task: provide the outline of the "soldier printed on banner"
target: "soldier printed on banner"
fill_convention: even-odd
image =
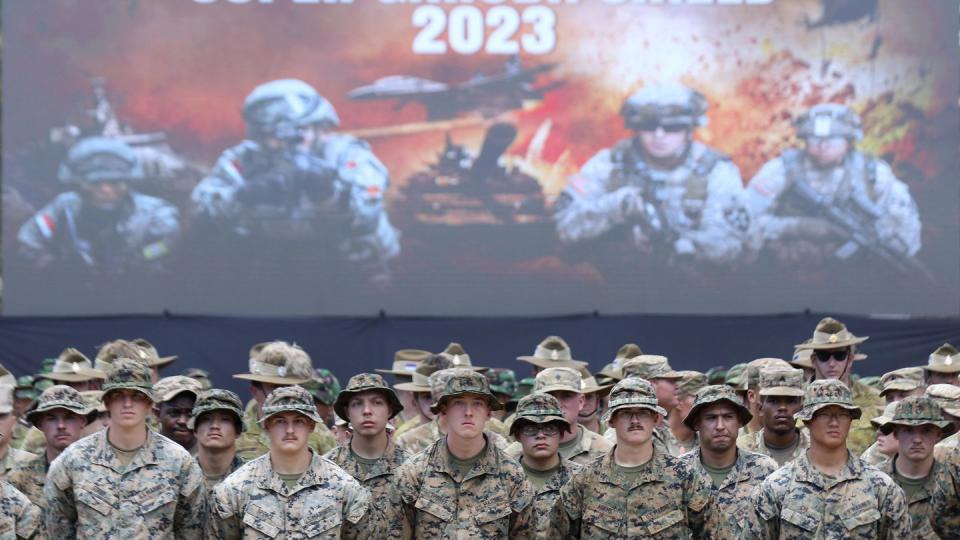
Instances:
[[[646,86],[626,99],[621,111],[625,124],[636,136],[596,153],[569,182],[554,207],[557,230],[562,243],[569,245],[592,241],[615,231],[624,231],[635,249],[644,254],[656,253],[665,258],[686,257],[701,261],[728,262],[739,257],[751,220],[745,201],[740,172],[728,156],[693,139],[694,130],[706,124],[707,100],[700,92],[677,84]]]

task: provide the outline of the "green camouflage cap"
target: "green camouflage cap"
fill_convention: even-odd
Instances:
[[[942,431],[942,436],[949,436],[956,430],[954,424],[943,417],[941,409],[934,399],[924,396],[911,396],[897,402],[896,408],[893,417],[881,426],[881,431],[886,434],[891,433],[895,426],[910,426],[933,425],[939,427]]]
[[[575,369],[562,367],[544,369],[536,375],[533,393],[547,393],[555,391],[568,391],[578,393],[582,393],[582,374]]]
[[[105,400],[111,391],[125,389],[137,391],[149,397],[151,401],[158,402],[153,390],[152,375],[152,370],[146,363],[138,359],[116,358],[110,366],[106,380],[102,386],[103,393],[102,398]]]
[[[949,384],[934,384],[928,386],[925,391],[926,395],[936,400],[941,407],[942,411],[953,416],[960,416],[960,387]]]
[[[880,383],[882,387],[879,394],[883,396],[892,391],[911,391],[924,387],[924,373],[922,368],[918,367],[908,367],[895,370],[884,374],[880,379]]]
[[[229,390],[223,389],[208,389],[200,392],[194,404],[190,418],[188,421],[188,428],[194,430],[198,418],[203,414],[214,411],[225,411],[230,413],[234,416],[241,431],[244,429],[243,422],[243,406],[242,402],[237,394]]]
[[[191,394],[196,398],[202,391],[202,386],[200,382],[195,379],[181,375],[160,378],[153,386],[154,393],[158,403],[164,403],[170,401],[178,395],[185,392]]]
[[[725,384],[726,378],[727,369],[723,366],[717,366],[707,370],[705,374],[708,380],[708,384],[712,385],[715,384]]]
[[[535,382],[535,377],[527,377],[522,379],[518,382],[516,390],[509,401],[512,402],[517,402],[524,397],[532,393]]]
[[[559,401],[551,395],[542,393],[535,393],[524,397],[518,403],[517,408],[511,426],[511,432],[515,431],[518,421],[522,420],[538,424],[542,424],[550,422],[557,422],[562,424],[567,432],[570,432],[572,428],[564,416]]]
[[[613,361],[605,366],[601,371],[597,373],[597,378],[605,382],[612,380],[617,382],[623,378],[622,369],[623,365],[629,360],[642,355],[643,353],[640,347],[636,344],[632,343],[628,343],[619,348]]]
[[[43,378],[39,378],[34,384],[34,387],[38,393],[38,395],[48,388],[55,385],[55,382],[51,380]]]
[[[98,413],[106,413],[107,411],[106,407],[102,400],[103,390],[91,390],[79,392],[85,405]]]
[[[740,390],[755,390],[759,388],[760,384],[760,370],[764,368],[770,368],[772,367],[784,369],[791,369],[790,364],[783,360],[778,358],[758,358],[747,363],[741,382]]]
[[[759,396],[777,396],[800,397],[804,397],[804,375],[803,370],[791,368],[773,367],[767,367],[760,370]]]
[[[516,391],[517,385],[515,372],[511,369],[503,368],[490,368],[485,374],[488,380],[492,392],[512,396]]]
[[[188,368],[182,372],[182,375],[196,380],[200,383],[203,390],[209,390],[212,386],[211,379],[210,381],[209,373],[205,370],[197,368]]]
[[[280,385],[304,384],[313,377],[312,361],[307,353],[298,346],[281,341],[268,342],[253,346],[248,362],[249,373],[232,375],[237,379]]]
[[[811,382],[805,389],[802,409],[794,415],[795,419],[806,421],[812,419],[816,412],[825,407],[833,405],[839,406],[852,412],[854,419],[859,419],[862,413],[860,408],[853,402],[850,389],[841,381],[832,379],[822,379]]]
[[[934,351],[928,358],[928,364],[923,368],[929,371],[933,371],[943,373],[960,373],[960,352],[949,343],[945,343]]]
[[[330,370],[323,368],[316,368],[314,371],[314,376],[308,381],[301,383],[301,386],[308,390],[314,397],[318,401],[326,405],[332,405],[336,400],[341,390],[340,384],[337,378]]]
[[[664,379],[677,380],[682,377],[670,367],[667,357],[658,355],[640,355],[624,363],[622,367],[622,373],[624,378],[637,377],[645,379],[649,381],[655,379]]]
[[[725,401],[733,405],[736,410],[741,426],[747,425],[751,420],[753,416],[749,410],[744,405],[742,400],[735,390],[726,385],[710,385],[699,390],[696,394],[694,403],[690,410],[682,420],[685,425],[692,430],[695,430],[695,423],[699,413],[702,409],[718,402]]]
[[[81,416],[87,417],[87,424],[92,420],[91,414],[95,413],[95,409],[86,404],[80,392],[69,386],[63,385],[54,385],[44,391],[31,409],[26,415],[28,421],[36,427],[39,420],[43,413],[59,408],[63,409]]]
[[[893,418],[895,413],[898,402],[891,402],[886,405],[881,415],[873,418],[870,420],[871,424],[875,429],[879,429]]]
[[[795,349],[835,349],[853,346],[861,343],[870,338],[868,336],[860,337],[856,336],[849,331],[843,323],[830,317],[826,317],[817,324],[811,339],[800,344],[795,345]]]
[[[565,367],[574,369],[578,369],[588,366],[587,362],[573,359],[571,349],[565,340],[558,336],[548,336],[538,344],[532,356],[520,356],[516,359],[543,369],[558,367]]]
[[[340,391],[334,402],[334,410],[339,417],[348,420],[347,409],[350,399],[354,396],[363,392],[374,391],[382,393],[387,399],[390,409],[390,418],[393,418],[403,410],[403,406],[394,391],[387,384],[381,375],[373,373],[361,373],[350,378],[347,386],[344,390]]]
[[[431,405],[431,412],[438,414],[443,404],[451,398],[463,395],[477,395],[486,399],[491,410],[500,410],[504,408],[503,404],[491,393],[487,379],[481,374],[469,369],[455,369],[447,381],[443,392],[437,401]]]
[[[265,426],[269,418],[280,413],[289,412],[298,413],[319,424],[322,420],[317,412],[313,397],[306,389],[297,385],[275,388],[267,397],[262,408],[263,415],[259,421],[261,426]]]
[[[39,397],[40,393],[34,386],[36,379],[33,375],[24,375],[17,378],[17,382],[14,393],[14,399],[26,399],[35,400]]]
[[[747,366],[747,363],[739,363],[730,367],[727,371],[724,384],[731,386],[737,389],[740,387],[743,380],[743,376]]]
[[[639,377],[628,377],[616,384],[611,391],[608,404],[608,408],[603,415],[602,421],[609,422],[616,411],[631,408],[643,408],[653,411],[665,418],[667,413],[658,403],[655,390],[650,382]]]
[[[55,363],[57,359],[55,358],[44,358],[41,363],[41,367],[38,373],[38,375],[51,372]]]
[[[693,396],[701,389],[708,386],[708,379],[706,375],[698,371],[686,370],[682,370],[677,372],[681,377],[677,384],[678,392],[682,394]]]

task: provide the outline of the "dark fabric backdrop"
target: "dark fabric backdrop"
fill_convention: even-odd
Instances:
[[[315,366],[331,369],[344,385],[351,374],[390,366],[394,350],[415,347],[439,352],[452,340],[461,343],[477,365],[515,368],[519,377],[530,376],[529,366],[516,361],[515,356],[531,354],[542,338],[554,334],[567,339],[577,359],[589,361],[594,372],[611,360],[622,343],[635,342],[646,352],[667,355],[674,369],[705,370],[713,366],[733,364],[767,356],[790,358],[793,345],[809,337],[822,314],[788,314],[769,316],[615,316],[589,315],[546,318],[416,318],[383,316],[375,318],[241,318],[170,316],[128,316],[85,318],[0,318],[0,361],[17,375],[35,372],[42,358],[56,356],[64,347],[74,346],[92,358],[98,345],[115,338],[143,337],[154,343],[162,355],[179,355],[178,361],[163,370],[163,375],[176,374],[191,366],[209,370],[215,385],[247,394],[246,385],[229,375],[246,371],[250,345],[275,338],[298,343],[311,355]],[[855,365],[855,373],[875,376],[899,367],[924,364],[930,352],[946,341],[960,345],[960,319],[901,320],[838,316],[855,334],[871,336],[861,348],[870,358]]]

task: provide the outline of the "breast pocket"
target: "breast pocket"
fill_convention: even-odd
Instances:
[[[782,537],[791,537],[796,536],[801,537],[808,536],[812,537],[819,527],[820,521],[812,513],[801,509],[784,508],[781,512],[781,518],[784,523],[783,530],[781,534]]]
[[[142,515],[147,516],[151,514],[158,514],[170,511],[171,517],[174,512],[177,499],[177,493],[175,489],[171,488],[164,488],[159,490],[152,490],[144,493],[139,497],[138,504]]]
[[[329,507],[318,511],[309,516],[304,520],[303,531],[304,535],[308,538],[315,539],[334,539],[339,538],[342,520],[342,516],[338,507]]]
[[[623,512],[603,504],[598,504],[588,504],[583,513],[582,518],[584,537],[615,537],[621,528],[625,517]]]
[[[686,526],[685,521],[685,517],[682,511],[678,509],[661,511],[649,517],[645,516],[644,521],[647,529],[647,533],[652,536],[668,536],[671,538],[689,538],[689,530]]]
[[[283,518],[277,509],[262,506],[257,503],[249,503],[244,509],[243,523],[244,525],[244,538],[276,538],[283,530]]]
[[[453,520],[454,516],[453,512],[438,501],[422,496],[415,502],[415,507],[421,515],[417,521],[424,520],[436,522],[449,522]]]
[[[96,484],[84,482],[78,485],[75,491],[75,496],[78,503],[83,509],[87,509],[105,517],[110,515],[114,508],[117,499],[110,491]],[[78,517],[81,521],[86,513],[78,507]],[[90,516],[98,520],[99,519],[95,514]]]
[[[480,502],[475,510],[474,518],[480,537],[485,538],[506,538],[509,533],[509,519],[511,512],[511,508],[509,504],[506,500],[502,499],[496,502],[492,501]]]
[[[867,510],[847,515],[842,518],[842,522],[846,531],[847,538],[856,539],[872,539],[877,537],[881,514],[877,509],[872,508]]]

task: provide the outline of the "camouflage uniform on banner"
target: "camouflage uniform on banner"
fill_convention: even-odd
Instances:
[[[125,466],[107,438],[108,430],[102,430],[72,444],[51,464],[44,490],[47,507],[45,516],[47,532],[53,538],[115,539],[120,538],[141,538],[162,539],[201,538],[207,508],[202,474],[191,456],[179,445],[152,431],[147,431],[145,443]],[[154,402],[150,368],[139,360],[117,359],[112,365],[103,388],[105,399],[114,390],[130,390],[142,393]]]
[[[741,434],[737,441],[737,446],[743,449],[772,457],[779,467],[794,461],[809,448],[810,443],[809,434],[805,427],[795,427],[797,435],[794,446],[787,448],[780,449],[768,447],[764,436],[766,428],[748,435]],[[759,392],[761,399],[767,396],[793,397],[802,398],[804,392],[803,387],[803,372],[799,369],[785,369],[775,367],[760,369],[760,375]]]
[[[4,480],[0,480],[0,538],[13,540],[17,539],[38,540],[46,537],[41,514],[41,509],[35,505],[23,494]]]
[[[651,381],[658,379],[677,381],[682,380],[682,375],[672,369],[666,357],[655,355],[640,355],[629,360],[622,365],[621,372],[624,379],[635,377]],[[681,455],[679,443],[669,427],[667,420],[668,412],[654,431],[654,445],[664,452],[674,456]],[[616,442],[616,431],[609,427],[604,436],[611,444]]]
[[[755,509],[749,520],[748,538],[779,538],[787,540],[830,539],[897,540],[911,537],[906,501],[902,490],[885,474],[861,461],[853,452],[848,451],[848,458],[840,473],[832,477],[822,473],[810,462],[807,451],[797,459],[774,472],[753,492]],[[798,420],[809,421],[819,409],[832,405],[842,407],[857,417],[861,412],[852,400],[851,391],[841,382],[833,379],[813,381],[805,390],[803,410],[796,415]]]
[[[688,256],[707,261],[730,262],[740,255],[743,241],[750,225],[740,173],[729,157],[690,138],[695,129],[706,124],[707,100],[703,95],[684,86],[670,84],[646,87],[629,96],[621,110],[626,127],[638,133],[646,131],[687,131],[686,148],[678,164],[669,168],[662,168],[653,162],[638,136],[621,141],[611,148],[602,150],[589,160],[576,175],[570,178],[554,208],[560,242],[571,244],[587,241],[623,227],[638,252],[654,248],[665,256]]]
[[[168,269],[170,256],[175,251],[181,232],[178,209],[165,200],[127,189],[127,183],[141,181],[144,176],[141,164],[128,144],[114,138],[91,137],[82,140],[71,147],[57,174],[61,182],[78,186],[78,190],[61,193],[20,227],[17,237],[21,254],[36,268],[55,267],[62,270],[84,271],[92,274],[121,275],[126,273],[163,270]],[[100,183],[110,185],[116,193],[116,200],[105,200],[101,195]]]
[[[269,453],[244,465],[216,487],[206,528],[206,537],[221,540],[233,540],[243,538],[311,538],[317,537],[346,538],[376,538],[384,529],[383,517],[370,510],[370,493],[338,466],[308,449],[311,454],[310,464],[293,486],[288,485],[274,469]],[[300,386],[290,386],[274,390],[263,405],[263,424],[273,415],[289,412],[300,414],[315,422],[322,421],[315,409],[312,396]]]
[[[483,449],[471,467],[463,474],[454,464],[447,440],[451,435],[440,438],[423,451],[407,460],[395,473],[394,486],[400,513],[391,519],[390,530],[402,529],[405,538],[530,538],[534,535],[533,491],[519,463],[505,455],[487,434],[483,433],[485,440]],[[486,400],[490,409],[503,408],[490,391],[485,376],[458,368],[447,381],[439,399],[431,408],[435,414],[440,413],[447,400],[461,396],[478,396]]]
[[[913,535],[917,539],[960,538],[960,463],[934,459],[931,469],[921,485],[914,479],[900,475],[896,463],[898,455],[879,467],[905,490]],[[896,426],[913,427],[932,425],[941,429],[945,435],[956,431],[951,423],[944,420],[939,405],[930,397],[909,397],[898,403],[892,417],[880,427],[886,433],[892,432]]]

